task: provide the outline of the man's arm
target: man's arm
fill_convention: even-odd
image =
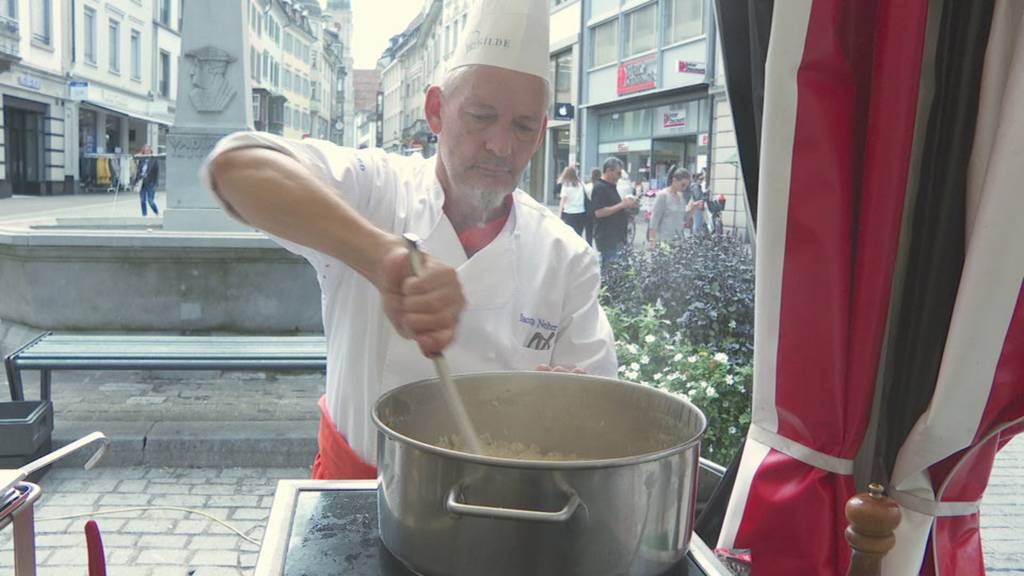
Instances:
[[[427,256],[422,276],[413,278],[407,250],[401,238],[376,227],[296,159],[284,153],[261,147],[246,147],[227,151],[215,156],[208,167],[211,184],[221,199],[247,223],[276,236],[309,247],[343,262],[371,281],[380,290],[385,310],[398,331],[404,335],[415,338],[425,354],[441,351],[453,338],[457,319],[465,304],[455,270]]]

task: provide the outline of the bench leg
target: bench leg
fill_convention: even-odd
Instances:
[[[45,369],[40,371],[40,399],[44,401],[51,400],[51,371]]]
[[[24,400],[24,394],[20,371],[15,368],[10,361],[5,362],[6,373],[12,401],[19,401]]]

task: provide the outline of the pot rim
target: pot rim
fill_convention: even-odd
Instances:
[[[568,470],[612,468],[629,466],[662,459],[688,450],[699,445],[706,433],[708,425],[706,415],[688,399],[672,394],[660,389],[622,380],[593,375],[557,372],[505,371],[484,372],[453,375],[453,381],[469,377],[494,376],[529,373],[537,375],[542,378],[549,378],[553,375],[560,377],[569,377],[604,381],[629,386],[640,386],[654,393],[662,395],[671,401],[683,403],[691,408],[700,418],[701,424],[699,432],[687,441],[665,449],[626,457],[582,460],[525,460],[477,455],[445,448],[414,439],[399,433],[382,422],[378,414],[380,405],[392,396],[407,388],[429,382],[438,382],[438,378],[427,378],[399,386],[381,395],[375,403],[371,412],[372,419],[379,432],[397,441],[407,443],[422,450],[441,456],[484,465],[513,468]]]

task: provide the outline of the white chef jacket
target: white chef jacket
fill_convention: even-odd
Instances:
[[[452,343],[445,351],[452,374],[534,369],[540,364],[576,366],[591,374],[615,377],[617,368],[612,331],[597,300],[600,278],[597,257],[580,236],[522,190],[515,190],[513,208],[503,229],[491,243],[468,259],[450,220],[443,213],[444,194],[431,160],[387,154],[378,149],[357,150],[314,139],[295,141],[260,132],[239,132],[222,139],[209,155],[200,175],[211,190],[208,168],[211,159],[227,150],[248,147],[270,148],[290,155],[328,185],[345,201],[379,228],[397,234],[413,232],[423,239],[422,249],[456,269],[467,302]],[[369,464],[376,465],[376,432],[370,416],[374,401],[385,392],[403,384],[437,376],[432,362],[420,353],[415,342],[399,336],[384,313],[377,289],[364,277],[335,258],[283,239],[273,238],[287,249],[306,258],[315,267],[322,292],[322,313],[328,354],[326,397],[330,415],[357,455]]]

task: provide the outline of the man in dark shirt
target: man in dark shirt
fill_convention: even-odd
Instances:
[[[610,157],[603,163],[603,175],[593,186],[591,205],[594,211],[595,223],[594,238],[596,247],[601,255],[602,264],[609,262],[619,256],[626,243],[626,234],[631,210],[637,206],[637,200],[634,196],[621,197],[615,185],[622,176],[623,164],[618,158]]]

